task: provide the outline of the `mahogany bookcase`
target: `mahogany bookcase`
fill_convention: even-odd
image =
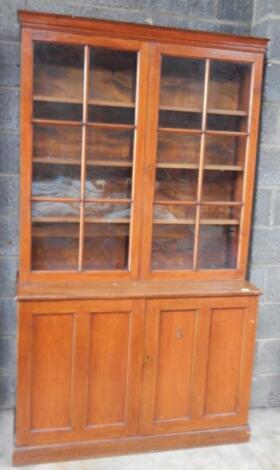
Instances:
[[[19,15],[22,31],[21,118],[21,183],[20,262],[18,288],[18,370],[15,463],[22,464],[161,449],[244,441],[249,438],[248,411],[259,290],[246,280],[246,276],[253,196],[265,39],[171,29],[21,11]]]

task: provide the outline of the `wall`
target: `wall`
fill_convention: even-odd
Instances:
[[[255,0],[253,7],[252,34],[271,38],[268,50],[264,86],[263,107],[259,151],[259,160],[257,178],[256,205],[253,230],[251,261],[250,265],[251,279],[257,283],[263,290],[264,294],[261,301],[253,387],[253,405],[257,407],[262,406],[280,406],[280,187],[279,183],[280,173],[280,0]]]
[[[18,9],[27,9],[65,14],[161,25],[240,34],[250,34],[252,21],[254,21],[254,34],[264,33],[262,27],[274,28],[272,24],[275,20],[266,15],[273,13],[266,6],[266,0],[257,0],[258,7],[250,0],[85,0],[1,0],[0,11],[0,203],[0,408],[14,407],[15,371],[15,304],[14,300],[18,245],[18,110],[19,88],[19,30],[16,13]],[[277,170],[280,175],[277,141],[280,144],[277,134],[277,119],[280,109],[276,103],[278,95],[280,100],[280,81],[275,78],[279,65],[273,62],[267,76],[263,124],[259,182],[258,187],[252,258],[251,278],[266,291],[262,301],[261,316],[259,328],[253,406],[264,406],[280,404],[280,400],[275,391],[279,388],[280,341],[274,338],[280,328],[277,311],[280,300],[280,289],[277,289],[277,280],[280,276],[280,240],[276,240],[280,232],[280,196],[277,192]],[[277,32],[275,28],[275,44],[270,47],[270,55],[277,57]],[[269,235],[270,243],[266,245],[262,241]],[[257,15],[252,13],[260,7]],[[273,105],[269,108],[269,101],[273,101]]]

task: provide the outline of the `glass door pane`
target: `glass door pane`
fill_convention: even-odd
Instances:
[[[40,43],[35,43],[34,50],[34,107],[33,114],[35,118],[71,121],[82,121],[83,76],[84,54],[83,46],[71,46],[58,44]]]
[[[129,270],[130,233],[130,220],[133,207],[132,181],[134,158],[135,111],[137,64],[137,54],[133,52],[121,51],[98,48],[91,48],[89,63],[88,118],[86,129],[86,162],[84,204],[85,217],[84,222],[84,260],[83,265],[85,270]]]
[[[31,265],[33,270],[50,270],[55,271],[78,270],[80,210],[81,178],[82,121],[83,103],[84,47],[35,42],[34,47],[33,120],[33,156],[32,179],[32,248]]]
[[[78,270],[79,226],[80,214],[80,204],[76,203],[44,201],[45,202],[32,202],[32,270]]]
[[[201,209],[200,222],[199,251],[198,249],[198,269],[232,269],[236,268],[239,233],[240,215],[240,207],[219,205],[203,205]]]
[[[160,82],[157,151],[153,208],[153,226],[151,264],[152,270],[181,270],[236,269],[237,263],[241,213],[243,205],[243,184],[248,137],[249,133],[248,121],[251,85],[251,64],[210,60],[199,60],[180,57],[162,56]]]
[[[249,64],[243,64],[232,62],[211,61],[210,71],[209,94],[207,112],[207,129],[242,132],[247,132],[250,89],[251,67]]]
[[[134,159],[135,112],[137,65],[137,53],[84,46],[74,46],[34,42],[34,76],[32,200],[32,270],[125,270],[129,270],[130,230],[130,219],[133,208],[132,179]]]
[[[183,269],[193,269],[196,211],[196,207],[198,192],[198,181],[201,141],[205,61],[178,57],[163,56],[161,68],[160,96],[155,190],[153,217],[153,234],[151,264],[153,270]]]

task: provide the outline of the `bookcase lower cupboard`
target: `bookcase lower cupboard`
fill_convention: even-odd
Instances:
[[[237,281],[221,286],[205,286],[205,292],[198,292],[193,285],[166,285],[166,298],[158,297],[163,285],[154,286],[154,292],[148,292],[149,298],[142,297],[143,293],[130,290],[131,298],[118,298],[31,300],[28,292],[20,292],[20,339],[19,346],[20,368],[17,424],[18,428],[15,461],[21,463],[115,454],[126,452],[163,449],[208,444],[247,441],[249,436],[247,415],[254,343],[258,291],[248,283]],[[187,288],[194,296],[168,297],[177,287],[181,292]],[[54,298],[57,294],[50,288],[40,295]],[[98,285],[89,289],[99,291]]]
[[[20,256],[17,291],[18,313],[17,394],[14,464],[23,464],[212,444],[247,441],[249,437],[248,413],[259,290],[246,280],[254,186],[263,64],[267,39],[188,31],[21,11],[19,17],[22,29],[21,114]]]

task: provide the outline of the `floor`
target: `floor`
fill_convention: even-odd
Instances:
[[[251,442],[245,444],[231,445],[191,449],[177,451],[132,455],[128,456],[52,464],[20,467],[24,469],[37,470],[213,470],[280,470],[280,408],[255,410],[251,412],[250,420],[252,432]],[[0,470],[12,469],[11,462],[13,417],[11,412],[0,413]]]

